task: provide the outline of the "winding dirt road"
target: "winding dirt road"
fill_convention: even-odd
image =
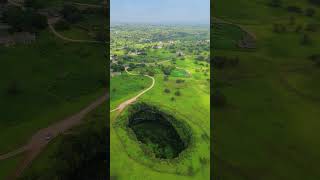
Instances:
[[[53,26],[54,23],[51,23],[53,22],[48,20],[48,26],[52,33],[57,37],[65,41],[73,42],[82,43],[90,43],[105,44],[104,42],[92,40],[84,40],[72,39],[64,36],[57,32]]]
[[[153,88],[155,84],[155,78],[151,76],[147,75],[143,75],[145,76],[152,79],[152,83],[148,88],[144,90],[134,97],[125,101],[122,103],[116,108],[110,111],[111,112],[116,112],[114,111],[122,112],[126,107],[134,102],[141,96]],[[125,70],[128,74],[133,75],[138,75],[140,74],[135,74],[128,71],[128,67],[126,67]]]
[[[0,160],[6,159],[14,156],[21,153],[25,153],[24,157],[12,175],[8,178],[9,180],[18,178],[23,171],[23,170],[27,168],[34,159],[52,139],[65,132],[78,125],[82,123],[82,119],[90,112],[95,109],[100,105],[107,101],[107,94],[99,98],[90,104],[79,112],[60,121],[46,128],[40,130],[36,133],[30,138],[29,142],[22,147],[16,150],[0,156]]]

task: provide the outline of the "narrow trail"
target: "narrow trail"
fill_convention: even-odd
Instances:
[[[53,23],[48,20],[48,26],[52,33],[57,37],[65,41],[73,42],[82,43],[92,43],[101,44],[105,44],[107,43],[99,41],[91,40],[84,40],[72,39],[64,36],[57,32],[53,26]]]
[[[152,83],[148,88],[144,90],[134,97],[127,100],[122,103],[116,108],[110,111],[111,112],[113,112],[118,111],[119,113],[123,111],[126,107],[134,102],[141,96],[153,88],[155,84],[155,78],[151,76],[147,75],[143,75],[145,76],[152,79]],[[128,71],[128,67],[126,67],[125,70],[128,74],[133,75],[138,75],[140,74],[135,74]]]
[[[17,0],[8,0],[8,3],[14,6],[16,6],[24,8],[23,5],[24,4],[20,4],[22,3],[15,1]]]
[[[220,18],[214,17],[213,19],[217,21],[215,22],[219,22],[227,24],[236,26],[240,28],[241,30],[245,32],[249,35],[255,40],[257,41],[257,36],[253,33],[249,31],[241,25],[231,22],[224,20]]]
[[[94,8],[103,8],[106,6],[104,5],[100,4],[102,5],[96,4],[90,4],[84,3],[72,2],[72,4],[80,6],[82,6]]]
[[[110,110],[110,114],[112,112],[118,111],[119,113],[123,111],[127,106],[133,103],[141,96],[153,88],[155,84],[155,78],[151,76],[147,75],[143,75],[145,76],[152,79],[152,83],[148,88],[144,90],[134,97],[127,100],[120,104],[117,108]],[[132,75],[138,75],[140,74],[135,74],[128,71],[128,67],[125,67],[125,70],[127,74]],[[177,69],[181,69],[187,71],[190,77],[192,75],[191,72],[183,68],[179,67],[176,66]],[[160,64],[171,61],[172,60],[165,60],[163,61],[159,62],[156,64]],[[148,65],[153,65],[157,63],[154,63],[145,63],[148,67]]]
[[[74,127],[82,123],[82,119],[90,112],[95,109],[100,105],[107,101],[108,94],[105,94],[90,104],[79,112],[53,124],[46,128],[40,130],[33,135],[27,143],[22,147],[6,154],[0,155],[0,160],[3,160],[12,157],[21,153],[25,153],[23,158],[14,172],[8,179],[15,179],[21,175],[21,174],[31,163],[50,141],[51,140],[59,135],[64,133]],[[50,137],[48,140],[48,136]]]

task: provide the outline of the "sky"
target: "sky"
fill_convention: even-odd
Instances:
[[[210,18],[210,0],[110,0],[111,2],[110,10],[111,16],[111,23],[139,23],[164,24],[168,23],[173,24],[209,24]]]

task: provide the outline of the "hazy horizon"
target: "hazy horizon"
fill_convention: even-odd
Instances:
[[[194,24],[198,25],[210,23],[210,0],[111,0],[111,5],[110,9],[111,17],[111,24],[175,24]]]

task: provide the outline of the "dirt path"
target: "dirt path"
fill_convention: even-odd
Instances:
[[[23,6],[23,2],[21,5],[21,3],[16,1],[17,0],[8,0],[8,3],[12,5],[17,6],[24,8]]]
[[[114,111],[122,112],[126,107],[134,102],[141,96],[153,88],[155,84],[155,78],[151,76],[147,75],[143,75],[145,76],[152,79],[152,83],[148,88],[144,90],[134,97],[130,99],[125,101],[122,103],[116,108],[110,111],[111,112],[116,112]],[[126,67],[125,70],[128,74],[133,75],[140,75],[138,74],[134,74],[128,71],[128,67]]]
[[[82,123],[82,119],[90,112],[95,109],[100,105],[106,102],[108,96],[106,94],[99,98],[90,104],[79,112],[56,123],[51,125],[48,127],[40,130],[31,137],[28,143],[21,148],[6,154],[0,156],[0,160],[9,158],[18,154],[25,152],[24,157],[14,172],[14,174],[7,179],[15,179],[20,176],[24,169],[26,169],[34,159],[52,139],[65,132],[78,125]],[[50,139],[47,138],[50,137]]]
[[[54,22],[54,21],[50,19],[50,21],[48,18],[48,26],[52,33],[57,37],[63,40],[71,42],[84,43],[90,43],[105,44],[104,42],[92,40],[84,40],[72,39],[64,36],[57,32],[53,26]]]
[[[213,18],[217,23],[221,22],[219,23],[223,23],[236,26],[240,28],[241,30],[245,32],[249,35],[256,41],[257,41],[257,38],[255,34],[249,31],[241,25],[231,22],[224,20],[220,18],[215,17]]]
[[[153,88],[155,84],[155,78],[151,76],[147,75],[143,75],[145,76],[152,79],[152,84],[148,88],[144,90],[134,97],[125,101],[122,103],[116,108],[112,110],[110,110],[110,113],[115,111],[122,112],[126,107],[134,102],[141,96]],[[187,70],[180,67],[175,67],[178,69],[186,70],[190,77],[192,75],[190,71]],[[126,67],[125,70],[128,74],[133,75],[138,75],[140,74],[135,74],[128,71],[128,67]],[[156,64],[160,64],[171,61],[172,60],[166,60],[158,63]],[[145,63],[148,65],[154,64],[156,63]]]
[[[104,8],[105,6],[101,4],[102,5],[96,4],[91,4],[83,3],[73,2],[72,4],[80,6],[82,6],[94,8]]]

